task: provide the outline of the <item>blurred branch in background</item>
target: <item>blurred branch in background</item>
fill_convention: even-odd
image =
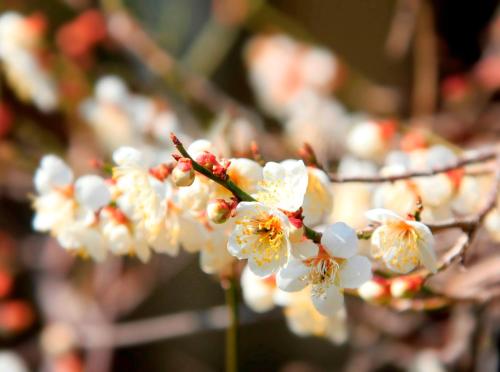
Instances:
[[[430,115],[435,112],[437,106],[438,84],[438,70],[439,66],[437,56],[437,41],[435,27],[435,23],[432,4],[427,0],[422,0],[418,9],[414,45],[414,68],[413,81],[412,104],[412,114],[416,117]]]
[[[133,54],[155,73],[163,78],[167,84],[185,96],[188,100],[192,100],[204,106],[214,114],[225,111],[235,116],[242,116],[258,127],[262,127],[262,122],[259,116],[253,111],[239,103],[234,99],[228,96],[207,79],[189,72],[182,66],[166,51],[158,46],[130,15],[121,4],[120,0],[101,0],[102,7],[107,14],[110,36],[126,50]]]

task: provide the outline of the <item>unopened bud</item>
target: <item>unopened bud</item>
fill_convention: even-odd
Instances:
[[[175,184],[180,187],[190,186],[194,181],[195,177],[195,173],[192,164],[191,160],[187,158],[182,158],[178,160],[177,164],[172,171],[172,179]]]
[[[208,219],[212,222],[217,224],[221,224],[227,221],[231,214],[232,209],[231,204],[222,199],[216,199],[209,202],[206,210]]]
[[[382,278],[375,278],[368,281],[359,287],[358,293],[363,300],[370,302],[381,303],[385,301],[389,298],[389,292],[388,285],[387,281]]]
[[[420,290],[423,281],[421,277],[415,276],[403,276],[391,280],[390,287],[390,292],[393,297],[398,298],[403,298],[410,297]]]
[[[218,162],[215,155],[207,151],[203,151],[197,155],[195,160],[202,166],[212,171],[215,166],[218,165]]]

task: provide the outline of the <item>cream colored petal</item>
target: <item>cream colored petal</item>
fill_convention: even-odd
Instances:
[[[350,258],[341,266],[340,274],[340,287],[345,288],[357,288],[372,278],[371,263],[367,257],[357,255]]]
[[[344,302],[344,296],[336,286],[332,285],[327,288],[325,293],[320,296],[312,295],[312,300],[315,307],[322,315],[327,316],[332,316],[338,311],[342,309]]]

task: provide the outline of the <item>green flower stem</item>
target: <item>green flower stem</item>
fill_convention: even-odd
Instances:
[[[238,305],[238,295],[237,280],[233,277],[225,282],[225,296],[229,314],[229,325],[226,330],[226,357],[225,367],[226,372],[236,372],[238,369],[238,326],[239,322]]]

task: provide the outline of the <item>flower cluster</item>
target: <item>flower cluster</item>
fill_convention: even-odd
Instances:
[[[250,42],[246,55],[252,86],[261,105],[270,114],[282,121],[285,140],[293,149],[309,142],[311,150],[301,160],[265,161],[262,156],[231,158],[231,150],[249,147],[248,140],[258,129],[233,113],[220,113],[213,132],[229,130],[241,143],[221,144],[202,139],[192,142],[179,116],[163,101],[131,92],[123,80],[115,76],[104,76],[97,81],[93,95],[79,105],[79,112],[92,128],[106,153],[111,155],[114,164],[104,166],[100,175],[84,175],[76,179],[68,165],[56,155],[46,155],[41,161],[34,178],[36,194],[33,198],[35,230],[52,234],[63,248],[80,256],[102,261],[109,255],[134,256],[147,263],[154,252],[176,256],[181,249],[198,254],[202,271],[224,278],[238,276],[238,261],[247,262],[241,277],[245,302],[256,311],[265,311],[277,305],[283,307],[291,330],[302,335],[320,335],[339,343],[346,338],[344,294],[358,295],[365,300],[379,303],[420,291],[424,278],[412,272],[436,273],[440,268],[429,223],[478,212],[484,185],[468,172],[472,167],[456,165],[464,154],[433,142],[421,131],[398,132],[399,122],[349,112],[330,95],[339,80],[341,67],[335,56],[324,49],[295,41],[283,35],[257,37]],[[0,55],[8,72],[8,54],[17,48],[31,51],[40,35],[23,31],[29,40],[10,38],[9,44],[1,44]],[[342,184],[320,166],[335,158],[338,162],[337,177],[373,177],[381,181]],[[14,20],[24,27],[32,24],[17,16],[5,15],[0,20],[0,39],[14,30]],[[487,229],[498,239],[500,220],[498,209],[492,209],[485,219]],[[106,36],[101,29],[81,47],[86,50]],[[372,278],[374,262],[378,269],[394,279]],[[78,30],[83,19],[70,26],[69,35]],[[435,169],[448,166],[451,170],[432,173]],[[369,233],[355,231],[368,226]],[[411,173],[429,175],[400,177]]]
[[[154,162],[161,158],[165,159],[171,156],[168,150],[170,131],[181,132],[178,118],[175,112],[163,100],[151,98],[147,96],[131,93],[126,84],[119,76],[107,75],[97,80],[94,91],[94,96],[86,99],[80,104],[80,113],[87,123],[91,126],[103,148],[109,153],[124,145],[133,146],[140,149]],[[187,136],[180,134],[181,138],[186,140]],[[161,148],[168,148],[162,152]]]
[[[129,147],[122,147],[113,152],[112,176],[106,179],[96,175],[85,175],[74,181],[72,172],[60,158],[50,155],[43,158],[34,179],[38,194],[34,199],[35,216],[34,228],[39,231],[51,231],[64,249],[102,261],[108,254],[136,256],[144,262],[149,260],[152,252],[176,255],[181,246],[188,252],[200,252],[200,265],[206,273],[226,275],[231,272],[235,259],[246,260],[248,264],[242,279],[246,298],[250,306],[263,310],[277,304],[285,307],[291,327],[301,334],[320,334],[337,339],[330,327],[345,317],[344,292],[355,290],[372,278],[370,255],[362,254],[356,231],[344,222],[329,223],[333,207],[333,187],[327,174],[317,167],[307,166],[300,160],[260,163],[246,158],[225,159],[215,156],[217,152],[208,140],[197,140],[187,148],[174,136],[174,143],[181,154],[174,154],[175,162],[151,163],[142,151]],[[432,272],[437,270],[433,236],[427,226],[413,218],[405,218],[384,209],[374,209],[365,214],[376,226],[372,236],[372,258],[385,264],[387,269],[397,273],[407,273],[422,264]]]
[[[5,77],[9,84],[21,100],[32,102],[42,111],[51,111],[55,109],[58,103],[58,95],[55,83],[46,68],[43,60],[41,47],[45,25],[45,20],[41,14],[35,14],[29,17],[25,17],[15,12],[7,12],[0,15],[0,60]]]

